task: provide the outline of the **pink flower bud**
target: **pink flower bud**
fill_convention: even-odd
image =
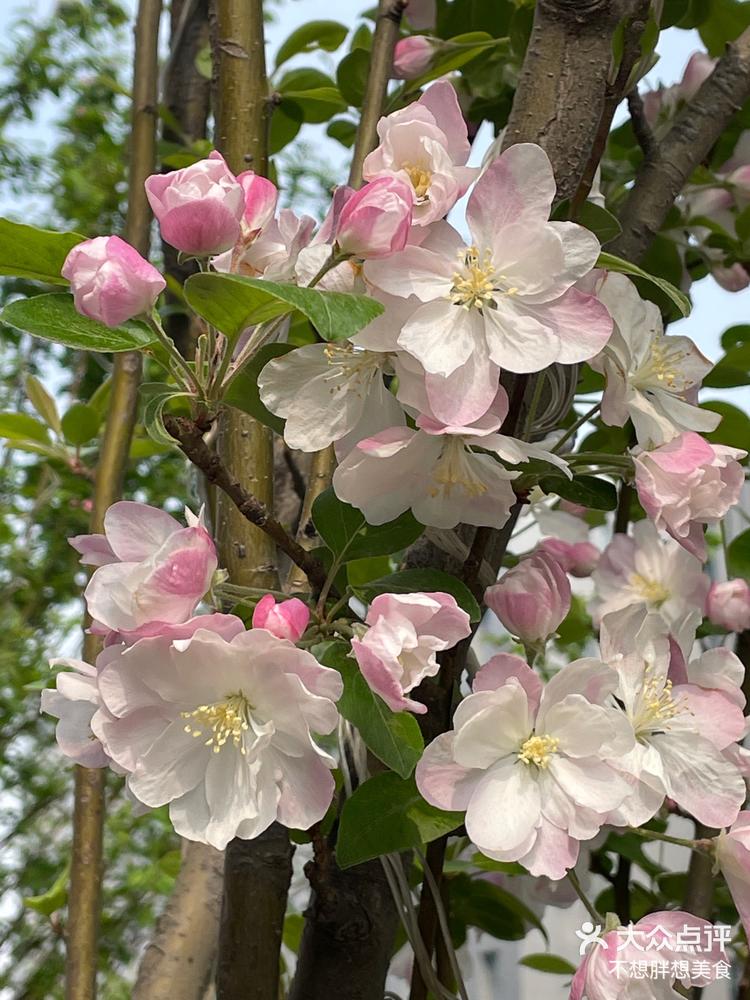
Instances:
[[[741,632],[750,629],[750,585],[743,579],[738,578],[721,583],[713,583],[710,588],[707,599],[706,614],[713,624],[723,627],[732,632]]]
[[[276,603],[274,596],[267,593],[256,605],[252,618],[252,627],[261,628],[270,632],[279,639],[287,639],[296,643],[301,637],[307,627],[310,617],[310,612],[308,608],[301,600],[294,598]]]
[[[134,317],[150,311],[166,285],[162,275],[131,246],[117,236],[95,238],[78,244],[68,254],[62,268],[62,276],[69,279],[76,309],[83,315],[112,328]]]
[[[484,601],[510,633],[525,643],[533,644],[544,641],[555,632],[570,610],[571,602],[571,590],[567,576],[559,563],[544,552],[536,552],[522,560],[513,568],[506,572],[499,582],[485,590]]]
[[[536,551],[545,553],[557,561],[565,572],[579,578],[588,577],[594,570],[599,560],[601,554],[598,548],[590,542],[568,542],[558,538],[545,538],[539,544]]]
[[[233,247],[239,238],[246,205],[246,194],[242,186],[228,168],[222,156],[216,151],[207,158],[177,171],[149,176],[145,184],[147,197],[160,226],[164,240],[179,250],[195,256],[208,256],[218,254]]]
[[[718,522],[737,501],[744,483],[744,472],[737,459],[745,456],[746,452],[721,445],[713,445],[695,432],[684,432],[666,444],[649,451],[642,451],[634,457],[635,479],[638,497],[648,516],[658,528],[665,530],[693,555],[702,560],[707,557],[703,526]]]
[[[436,49],[434,41],[424,35],[416,35],[404,38],[397,42],[394,52],[393,69],[394,78],[406,80],[414,79],[427,71],[433,61]]]
[[[381,258],[405,249],[412,221],[413,196],[412,189],[403,181],[394,177],[381,177],[365,185],[351,196],[341,209],[336,234],[336,242],[342,252],[365,258]]]

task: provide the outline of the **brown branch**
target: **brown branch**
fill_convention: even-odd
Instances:
[[[725,53],[693,99],[677,117],[670,130],[641,166],[619,217],[624,231],[610,245],[610,251],[635,263],[641,259],[663,224],[675,200],[695,169],[706,157],[734,115],[750,96],[750,29],[746,29],[736,41],[729,43]]]
[[[526,141],[539,143],[547,152],[554,167],[558,188],[557,197],[560,201],[574,196],[584,175],[604,115],[614,33],[620,20],[631,11],[632,0],[540,0],[536,5],[533,27],[503,143],[504,147]]]
[[[67,924],[66,1000],[94,1000],[96,995],[97,951],[103,866],[103,836],[105,772],[76,766],[71,871]],[[158,32],[162,6],[160,0],[140,0],[135,30],[132,115],[129,176],[129,202],[124,237],[144,255],[148,254],[151,216],[143,183],[155,166],[158,47]],[[101,532],[106,509],[120,496],[137,412],[138,391],[141,375],[141,356],[137,353],[123,353],[115,356],[109,409],[96,473],[91,520],[91,532]],[[100,640],[88,634],[84,642],[84,659],[93,663],[100,649]]]
[[[168,433],[178,441],[181,449],[186,456],[203,474],[208,482],[218,487],[232,502],[243,518],[263,532],[304,571],[315,587],[321,589],[327,576],[324,566],[300,546],[273,516],[265,504],[248,490],[235,478],[218,453],[210,449],[203,437],[205,431],[189,418],[166,414],[164,421]]]
[[[656,146],[656,141],[646,117],[643,101],[636,86],[627,96],[627,101],[633,132],[646,160],[652,159]]]
[[[184,841],[180,870],[167,905],[158,919],[154,934],[143,956],[132,995],[133,1000],[203,1000],[214,960],[218,935],[223,871],[223,854],[208,845]]]

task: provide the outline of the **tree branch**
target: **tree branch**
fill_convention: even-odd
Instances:
[[[695,168],[705,159],[733,116],[750,96],[750,28],[729,44],[725,53],[693,99],[677,117],[671,129],[642,164],[620,216],[623,231],[609,246],[610,251],[633,262],[640,260],[663,224],[671,207]]]
[[[178,441],[181,449],[186,456],[203,474],[208,482],[218,487],[232,502],[242,518],[262,531],[302,569],[317,589],[321,589],[327,577],[326,570],[318,560],[299,545],[273,516],[265,504],[237,481],[218,453],[210,449],[203,438],[204,430],[189,418],[166,414],[164,421],[167,432]]]
[[[645,158],[649,161],[653,157],[656,146],[656,142],[646,117],[643,101],[636,85],[627,96],[628,107],[633,131]]]
[[[76,767],[71,870],[67,926],[66,1000],[94,1000],[96,995],[97,954],[103,863],[103,838],[105,770]],[[135,30],[132,115],[129,176],[129,200],[124,238],[144,255],[148,254],[151,216],[143,183],[155,166],[158,52],[158,32],[162,6],[160,0],[140,0]],[[90,526],[92,532],[101,532],[106,509],[120,496],[137,412],[138,391],[141,375],[141,356],[137,353],[122,353],[115,356],[110,403],[97,467]],[[84,659],[93,664],[101,647],[98,637],[86,634],[84,642]]]

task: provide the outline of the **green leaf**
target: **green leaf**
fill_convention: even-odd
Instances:
[[[312,518],[319,535],[341,562],[379,555],[388,555],[406,548],[420,537],[424,528],[408,511],[393,521],[377,526],[368,525],[361,511],[338,499],[330,487],[316,498],[312,510]]]
[[[748,442],[750,442],[750,419],[744,411],[733,405],[719,400],[709,400],[699,405],[704,408],[720,414],[722,418],[721,422],[715,430],[704,435],[711,443],[723,444],[732,447],[748,450]]]
[[[429,70],[415,79],[408,82],[409,92],[414,92],[432,81],[466,65],[480,56],[490,53],[498,53],[507,52],[510,48],[510,38],[494,39],[490,34],[480,31],[475,31],[454,36],[449,41],[460,48],[447,48],[445,52],[437,54]],[[497,43],[491,45],[486,43]]]
[[[325,645],[324,649],[314,648],[314,653],[321,663],[337,670],[342,676],[344,683],[344,693],[337,703],[337,707],[342,716],[356,727],[368,748],[385,764],[404,779],[411,775],[424,750],[424,742],[418,725],[414,716],[407,712],[394,712],[370,688],[360,670],[356,660],[349,655],[349,648],[345,643],[334,642]]]
[[[130,350],[140,350],[152,343],[156,338],[144,324],[131,321],[114,328],[110,328],[78,313],[74,306],[72,296],[60,293],[51,293],[15,301],[5,306],[0,315],[2,321],[15,328],[46,340],[53,341],[75,349],[103,352],[118,352]]]
[[[451,925],[459,930],[468,926],[474,926],[500,940],[519,940],[526,936],[527,928],[522,911],[530,913],[526,907],[504,890],[488,881],[483,879],[472,878],[464,874],[459,874],[448,879],[449,909]],[[533,923],[539,925],[538,921],[535,917]]]
[[[145,429],[150,439],[158,445],[173,447],[176,443],[175,439],[168,433],[164,424],[163,413],[166,406],[170,401],[175,399],[189,397],[189,393],[179,392],[173,387],[165,383],[145,383],[140,386],[143,403],[143,414],[142,421]]]
[[[727,572],[730,577],[740,577],[750,581],[750,528],[733,539],[727,549]]]
[[[262,369],[270,360],[284,355],[294,348],[290,345],[276,343],[266,345],[260,349],[233,379],[223,399],[224,403],[246,412],[265,425],[270,427],[279,434],[283,434],[285,421],[268,410],[260,399],[258,385],[258,377]]]
[[[701,23],[699,29],[701,38],[711,56],[717,57],[723,54],[727,42],[734,41],[750,24],[750,5],[742,0],[711,0],[709,17]]]
[[[519,964],[532,969],[550,974],[561,975],[574,975],[576,971],[576,967],[568,961],[560,956],[544,953],[535,953],[524,956],[519,960]]]
[[[291,33],[279,48],[275,62],[276,68],[295,55],[320,50],[330,52],[334,51],[342,44],[348,33],[348,27],[335,21],[325,20],[307,22]]]
[[[39,380],[31,374],[26,377],[25,384],[26,393],[35,410],[48,426],[60,436],[62,432],[59,413],[54,399]]]
[[[721,338],[721,344],[725,351],[729,352],[733,348],[743,344],[750,344],[750,324],[738,324],[731,327],[724,331]]]
[[[622,229],[616,217],[605,208],[590,201],[585,201],[581,207],[575,221],[584,226],[596,235],[602,245],[606,244],[621,233]]]
[[[75,402],[62,417],[62,431],[65,438],[68,443],[75,446],[82,446],[97,436],[101,422],[99,414],[95,408],[85,403]]]
[[[70,869],[69,861],[63,870],[49,889],[41,895],[25,897],[22,902],[24,906],[46,916],[50,915],[64,906],[67,900]]]
[[[346,148],[350,148],[355,142],[357,130],[356,125],[352,122],[342,118],[331,120],[326,130],[327,135],[337,141]]]
[[[348,104],[356,108],[360,108],[363,101],[371,60],[370,53],[364,49],[355,48],[346,56],[340,62],[337,69],[336,80],[339,91]]]
[[[187,302],[197,313],[234,341],[246,327],[298,310],[307,317],[324,340],[343,340],[352,336],[383,312],[383,306],[371,298],[361,295],[322,291],[236,275],[212,273],[192,275],[184,285]]]
[[[45,443],[49,442],[49,432],[47,426],[37,419],[25,413],[7,412],[0,414],[0,437],[16,442],[31,441]]]
[[[747,385],[750,381],[750,341],[730,348],[703,380],[703,386],[707,387],[724,388]]]
[[[66,257],[72,248],[83,241],[85,237],[75,233],[44,230],[0,218],[0,274],[33,279],[49,284],[67,285],[69,281],[61,276],[61,270]]]
[[[269,134],[269,154],[274,155],[278,153],[294,139],[299,132],[304,121],[304,115],[301,107],[293,101],[282,98],[280,104],[274,108],[270,123]]]
[[[386,854],[394,853],[418,847],[449,833],[460,825],[464,814],[444,812],[429,805],[420,796],[413,778],[403,779],[391,771],[374,776],[361,785],[344,804],[341,816],[336,851],[337,862],[343,869]]]
[[[329,121],[334,114],[344,111],[348,106],[335,86],[315,88],[304,91],[285,91],[284,99],[295,103],[300,107],[305,122],[314,124],[318,124]]]
[[[539,484],[541,489],[546,493],[553,493],[562,498],[596,510],[615,510],[617,506],[617,492],[613,484],[601,478],[586,475],[582,475],[570,480],[563,476],[553,476],[543,477]]]
[[[468,613],[472,622],[478,622],[481,617],[481,612],[478,604],[465,584],[454,576],[441,571],[429,569],[411,569],[388,575],[369,582],[356,591],[363,600],[369,601],[379,594],[389,593],[444,592],[452,595],[460,606]]]
[[[641,268],[610,253],[602,252],[599,257],[596,266],[607,270],[641,278],[648,281],[661,290],[677,307],[682,315],[686,317],[690,314],[691,306],[689,298],[670,282],[648,273]]]

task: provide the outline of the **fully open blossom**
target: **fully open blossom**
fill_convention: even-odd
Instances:
[[[301,251],[311,243],[316,220],[309,216],[298,216],[290,209],[283,209],[257,233],[242,241],[240,246],[214,258],[211,263],[215,269],[222,272],[233,271],[251,277],[262,276],[274,281],[296,281],[295,269]]]
[[[434,40],[426,36],[420,35],[413,35],[399,40],[395,46],[393,62],[393,76],[398,79],[408,80],[418,77],[429,68],[435,56],[436,46]]]
[[[223,849],[234,836],[251,840],[276,820],[289,827],[305,829],[322,818],[334,794],[333,759],[314,743],[312,733],[328,734],[339,721],[334,703],[343,692],[340,674],[320,665],[312,655],[262,628],[241,632],[229,641],[211,632],[199,630],[189,639],[172,642],[163,637],[145,638],[128,648],[112,646],[111,657],[99,672],[97,679],[102,708],[92,719],[92,729],[115,764],[128,773],[128,788],[143,805],[154,807],[169,803],[170,819],[179,835]]]
[[[131,246],[117,236],[95,238],[78,243],[68,254],[62,268],[62,276],[69,280],[77,311],[87,317],[112,327],[152,310],[166,283],[162,275]]]
[[[646,512],[656,526],[665,530],[691,553],[703,561],[706,557],[704,525],[717,523],[738,500],[744,483],[744,471],[737,460],[746,456],[745,451],[720,445],[713,445],[696,433],[688,432],[653,450],[640,452],[634,456],[635,478],[638,497]]]
[[[466,363],[474,353],[512,372],[538,372],[553,362],[572,363],[593,357],[605,345],[613,326],[607,309],[596,298],[573,287],[574,283],[592,270],[600,249],[595,235],[573,223],[547,221],[556,189],[552,167],[544,151],[533,143],[510,146],[481,176],[468,202],[467,219],[472,241],[469,247],[446,222],[437,226],[429,245],[413,245],[386,260],[366,263],[365,277],[384,292],[406,298],[414,294],[423,303],[401,330],[398,340],[400,347],[417,358],[428,372],[449,375]]]
[[[688,612],[703,610],[710,583],[709,577],[703,571],[700,561],[672,539],[663,538],[649,521],[641,520],[633,526],[631,535],[615,534],[603,553],[592,576],[595,585],[596,601],[593,611],[596,619],[600,619],[605,615],[633,604],[645,603],[649,610],[657,611],[669,624],[681,621]]]
[[[406,696],[425,679],[435,675],[439,669],[436,653],[450,648],[471,633],[469,615],[459,607],[451,594],[437,593],[389,594],[378,595],[371,603],[365,622],[369,627],[363,635],[352,639],[352,651],[369,686],[395,711],[407,710],[420,714],[427,712],[428,707]]]
[[[593,838],[603,824],[605,812],[618,806],[629,790],[627,783],[612,767],[609,758],[630,752],[634,742],[633,731],[622,714],[598,704],[614,689],[618,678],[610,668],[594,660],[579,660],[561,669],[542,690],[541,680],[520,657],[501,653],[478,670],[471,693],[455,711],[452,730],[438,737],[428,747],[416,770],[417,787],[428,802],[442,809],[466,811],[466,834],[485,855],[503,861],[519,861],[533,874],[559,879],[576,863],[579,841]]]
[[[407,183],[414,194],[413,222],[416,226],[425,226],[444,217],[466,190],[476,175],[476,169],[465,166],[470,152],[466,126],[454,88],[448,80],[440,80],[427,89],[417,101],[381,119],[378,124],[379,146],[364,159],[363,174],[368,181],[385,176],[393,176]],[[408,38],[398,44],[407,48],[410,67],[417,60],[421,63],[434,55],[434,44],[425,39]]]
[[[750,585],[745,579],[737,578],[724,582],[713,582],[709,591],[706,604],[706,614],[712,623],[733,632],[741,632],[750,629]]]
[[[558,561],[543,552],[535,552],[504,573],[499,582],[485,590],[484,600],[510,633],[525,643],[536,644],[545,642],[557,629],[570,610],[571,600],[571,589],[566,573]]]
[[[614,331],[603,351],[589,363],[605,375],[606,384],[602,400],[601,416],[605,423],[620,427],[632,418],[639,444],[644,447],[667,442],[684,430],[711,431],[719,425],[720,415],[696,406],[699,386],[712,366],[688,337],[665,335],[660,312],[657,306],[641,298],[634,284],[622,274],[612,273],[606,275],[598,290],[599,297],[609,310],[615,323]]]
[[[743,810],[728,830],[722,830],[715,841],[716,859],[728,886],[741,921],[746,933],[750,933],[750,811]]]
[[[651,913],[633,925],[611,929],[592,942],[572,981],[569,1000],[671,1000],[685,995],[672,989],[677,981],[686,987],[702,987],[717,978],[717,965],[727,959],[713,933],[713,925],[708,921],[684,911],[671,910]],[[649,962],[658,963],[655,968],[667,970],[663,976],[640,975],[640,967],[645,964],[647,969]],[[686,943],[697,938],[700,943],[699,961]]]
[[[387,257],[403,249],[406,245],[412,220],[412,197],[410,187],[399,177],[384,176],[376,178],[351,194],[341,209],[335,233],[336,243],[340,251],[358,257],[373,259]]]
[[[239,238],[245,210],[245,191],[220,154],[215,151],[208,158],[181,169],[164,174],[154,174],[146,180],[146,193],[153,212],[159,223],[162,235],[166,242],[185,253],[196,256],[207,256],[221,253],[233,247]]]
[[[338,343],[315,344],[298,348],[264,366],[258,378],[261,399],[269,410],[286,420],[284,438],[289,447],[306,451],[318,451],[347,435],[363,423],[368,428],[376,424],[378,430],[403,423],[402,409],[383,381],[383,370],[388,361],[387,355],[358,348],[346,341]]]
[[[278,638],[296,642],[300,639],[308,625],[310,617],[310,610],[300,599],[294,598],[277,602],[272,594],[266,594],[255,607],[252,618],[252,624],[254,628],[263,628],[270,632]]]
[[[733,823],[746,795],[742,773],[721,753],[745,731],[742,710],[732,693],[718,686],[705,687],[695,681],[705,681],[707,664],[698,664],[692,673],[687,672],[674,683],[670,674],[672,649],[661,617],[642,608],[628,608],[604,617],[601,628],[601,657],[616,670],[619,680],[615,694],[618,706],[632,726],[636,736],[635,748],[618,760],[617,766],[633,780],[633,792],[609,815],[611,824],[639,826],[653,816],[667,796],[705,825],[719,827]]]
[[[120,501],[109,507],[104,520],[104,536],[76,536],[69,541],[83,556],[82,561],[98,565],[84,593],[88,609],[98,631],[114,631],[129,640],[154,633],[159,624],[179,624],[189,619],[209,588],[218,563],[214,544],[199,518],[186,510],[188,526],[184,528],[166,512],[138,502]]]

